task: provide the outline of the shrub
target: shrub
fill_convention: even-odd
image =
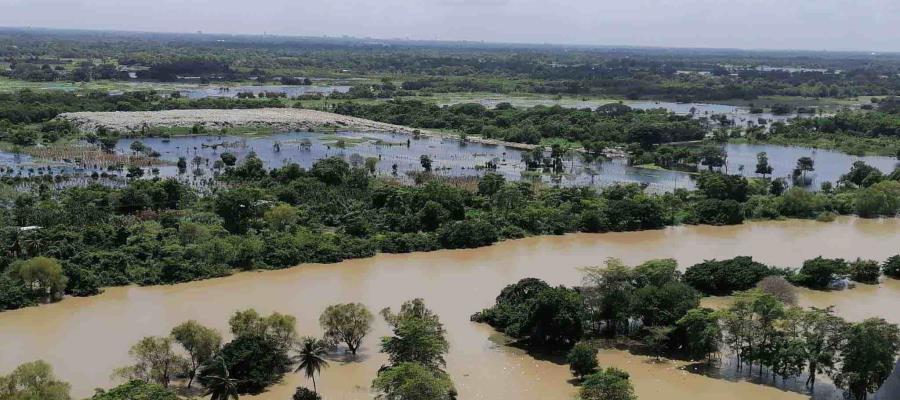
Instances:
[[[857,260],[850,263],[848,270],[850,279],[851,279],[857,282],[866,283],[877,283],[880,276],[880,267],[877,261],[871,260],[863,260],[858,258]]]

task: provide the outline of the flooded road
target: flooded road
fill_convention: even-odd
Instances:
[[[253,307],[262,313],[277,311],[297,316],[300,334],[321,335],[317,317],[327,305],[342,302],[362,302],[375,312],[386,306],[397,307],[405,300],[421,296],[446,326],[450,343],[447,366],[462,399],[529,399],[570,400],[576,392],[567,367],[545,357],[534,357],[496,343],[492,328],[468,321],[472,313],[490,305],[502,287],[524,277],[539,277],[553,284],[579,284],[582,266],[599,265],[608,257],[618,257],[630,265],[654,258],[675,257],[683,268],[705,259],[752,255],[761,262],[792,267],[814,256],[883,259],[900,251],[900,220],[865,220],[841,217],[836,222],[794,221],[765,222],[725,227],[680,227],[641,232],[533,237],[473,250],[452,250],[400,255],[385,255],[328,265],[310,264],[286,270],[242,273],[230,277],[170,286],[113,288],[96,297],[68,299],[57,304],[0,313],[0,373],[6,373],[23,362],[41,358],[53,365],[58,376],[72,383],[75,397],[89,396],[95,387],[108,387],[116,383],[109,378],[114,368],[128,364],[127,348],[144,336],[166,334],[176,325],[191,318],[226,333],[228,317],[236,310]],[[758,384],[713,379],[679,370],[677,362],[657,364],[645,358],[612,349],[600,353],[600,365],[621,367],[631,373],[637,395],[643,400],[696,399],[802,399],[806,396]],[[388,333],[387,325],[378,317],[372,334],[367,337],[356,361],[334,360],[316,381],[326,399],[369,399],[368,386],[385,359],[377,350],[377,338]],[[882,315],[897,322],[900,299],[900,284],[805,296],[812,305],[838,304],[838,311],[850,320]],[[259,396],[241,398],[288,399],[296,386],[310,384],[297,374],[289,374],[284,383]]]

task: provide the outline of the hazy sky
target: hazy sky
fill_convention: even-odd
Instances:
[[[0,26],[21,26],[177,32],[260,33],[313,36],[325,35],[366,37],[544,43],[787,49],[900,51],[900,0],[519,0],[0,0]]]

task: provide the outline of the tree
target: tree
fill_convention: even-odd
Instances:
[[[176,354],[172,347],[173,339],[168,337],[155,337],[151,336],[144,338],[130,348],[129,354],[136,362],[132,365],[117,369],[116,375],[131,380],[139,380],[155,383],[167,388],[174,375],[185,369],[186,360]]]
[[[769,165],[767,153],[765,152],[761,152],[757,154],[757,162],[755,170],[755,173],[765,176],[771,174],[773,171],[773,167]]]
[[[101,392],[90,398],[90,400],[179,400],[175,393],[155,383],[150,383],[139,380],[133,380],[109,390]]]
[[[567,361],[569,364],[570,369],[577,377],[582,378],[586,375],[594,373],[598,366],[597,357],[598,350],[592,344],[585,342],[577,342],[567,354]]]
[[[138,153],[143,152],[146,148],[146,147],[142,142],[138,141],[135,141],[131,143],[129,147],[133,152]]]
[[[273,312],[269,317],[262,317],[253,309],[244,310],[236,312],[229,320],[229,324],[232,332],[237,338],[246,337],[261,337],[266,339],[278,346],[281,351],[287,352],[294,343],[297,336],[296,329],[296,318],[292,316]]]
[[[846,322],[834,315],[833,306],[824,309],[812,308],[811,310],[801,312],[798,324],[798,335],[801,341],[804,359],[807,366],[808,378],[806,384],[809,388],[814,389],[817,374],[833,375],[835,364],[840,360],[838,355],[844,340],[844,333],[847,327]]]
[[[49,301],[60,299],[64,292],[67,281],[68,280],[64,274],[60,263],[55,258],[41,257],[35,257],[26,261],[15,264],[11,268],[12,275],[22,281],[31,292]]]
[[[271,385],[279,381],[290,368],[291,360],[287,352],[281,345],[271,338],[258,335],[248,335],[238,337],[223,346],[219,355],[224,362],[212,362],[201,369],[198,379],[204,387],[210,388],[210,384],[224,383],[223,379],[235,379],[233,383],[237,393],[243,394],[248,393],[255,394],[261,392]]]
[[[800,284],[815,289],[821,289],[825,288],[832,282],[837,279],[843,278],[846,274],[848,267],[847,263],[842,259],[825,259],[820,256],[813,259],[804,261],[797,275],[794,279]]]
[[[581,295],[574,290],[560,286],[546,289],[538,293],[528,310],[528,314],[521,329],[527,334],[530,343],[537,345],[570,345],[580,339],[584,333],[582,324],[583,318],[582,306],[583,302]]]
[[[279,204],[264,212],[263,218],[271,229],[278,231],[288,231],[300,220],[300,214],[296,208],[287,204]]]
[[[445,336],[445,331],[438,317],[430,310],[426,308],[422,299],[415,299],[403,303],[399,312],[395,314],[388,308],[382,309],[381,314],[387,323],[392,327],[394,336],[381,338],[381,352],[388,354],[390,362],[395,365],[407,362],[417,363],[429,368],[437,369],[445,365],[444,355],[449,349],[449,344]]]
[[[661,286],[648,286],[637,289],[634,294],[630,308],[635,316],[640,318],[645,326],[673,325],[690,310],[700,305],[700,294],[690,286],[684,283],[675,281],[667,283]]]
[[[58,380],[54,375],[51,366],[45,362],[40,360],[20,365],[8,375],[0,377],[0,399],[7,400],[70,400],[70,384]]]
[[[674,327],[670,326],[654,326],[647,329],[647,334],[644,338],[645,343],[653,353],[658,361],[660,359],[660,355],[665,349],[668,343],[671,334],[674,330]]]
[[[339,157],[330,157],[328,158],[322,159],[314,163],[310,171],[313,175],[322,182],[331,185],[338,185],[344,183],[350,172],[350,167],[348,163]]]
[[[805,179],[806,172],[814,171],[814,160],[809,157],[800,157],[797,161],[796,169],[800,171],[803,175]]]
[[[864,400],[868,394],[878,390],[894,369],[897,354],[900,349],[900,330],[895,324],[891,324],[880,318],[871,318],[862,322],[853,324],[846,332],[846,341],[840,351],[843,357],[839,373],[835,375],[834,380],[837,386],[847,391],[857,400]]]
[[[614,368],[607,368],[606,370],[589,375],[584,379],[579,395],[581,400],[635,400],[638,398],[634,394],[632,385],[627,372]]]
[[[719,261],[715,260],[710,260],[688,267],[684,275],[683,281],[706,295],[727,295],[733,292],[750,289],[766,276],[771,274],[770,268],[763,264],[753,261],[752,257],[739,256],[732,259]]]
[[[228,152],[223,152],[220,156],[221,161],[227,166],[233,166],[235,165],[237,161],[237,157],[232,153]]]
[[[202,326],[194,320],[190,320],[177,326],[172,330],[171,335],[185,350],[189,356],[188,383],[187,387],[190,388],[199,368],[211,360],[221,347],[222,340],[221,336],[216,330]]]
[[[679,343],[683,344],[687,354],[691,357],[698,359],[704,358],[709,360],[709,355],[713,354],[719,351],[720,344],[722,341],[722,334],[718,316],[715,311],[707,308],[696,308],[688,311],[676,324],[676,329],[673,333],[672,338]]]
[[[213,209],[223,220],[223,225],[229,232],[241,234],[245,233],[249,229],[250,221],[260,216],[262,209],[259,205],[264,193],[259,189],[242,187],[218,192],[213,201]]]
[[[376,393],[376,399],[389,400],[455,400],[456,392],[452,382],[447,374],[437,369],[431,368],[415,362],[402,362],[381,370],[372,383],[372,388]]]
[[[764,278],[756,284],[756,288],[775,297],[787,305],[797,305],[797,299],[796,288],[782,276],[772,275]]]
[[[430,157],[431,156],[425,155],[424,154],[420,156],[420,163],[425,172],[431,172],[432,168],[432,161]]]
[[[881,268],[878,262],[873,260],[865,260],[858,258],[857,260],[849,263],[848,270],[849,278],[857,282],[872,284],[877,284],[881,273]]]
[[[376,157],[367,157],[364,161],[364,165],[366,169],[371,175],[375,175],[375,174],[377,170],[377,166],[380,160]]]
[[[211,396],[209,400],[238,400],[240,391],[239,383],[237,379],[231,378],[228,367],[223,358],[219,358],[213,361],[209,371],[204,374],[203,378],[206,389],[204,396]]]
[[[320,374],[321,370],[328,367],[328,362],[323,358],[327,353],[327,348],[326,344],[319,340],[311,337],[304,337],[297,349],[298,354],[296,358],[298,365],[295,372],[303,371],[307,378],[312,379],[314,387],[314,392],[317,392],[315,377],[316,374]]]
[[[359,303],[329,305],[319,318],[319,322],[325,332],[325,337],[335,342],[342,342],[346,344],[351,353],[355,355],[362,342],[363,338],[371,331],[371,324],[373,320],[373,316],[363,304]]]
[[[310,390],[305,387],[297,387],[295,392],[292,397],[292,400],[321,400],[321,396],[314,391]]]
[[[180,174],[184,174],[187,169],[187,161],[185,157],[179,157],[177,164],[178,173]]]
[[[900,210],[900,182],[896,181],[882,181],[871,186],[857,191],[853,204],[855,211],[859,216],[867,218],[881,216],[895,216]]]
[[[635,288],[633,270],[617,259],[610,258],[606,260],[606,267],[588,267],[584,269],[583,281],[585,288],[585,295],[591,315],[603,321],[606,329],[612,334],[616,333],[619,325],[626,323],[629,316],[629,309]]]
[[[896,279],[900,279],[900,255],[895,255],[888,258],[882,265],[882,270],[885,275],[892,278]]]

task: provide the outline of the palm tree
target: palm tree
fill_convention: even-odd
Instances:
[[[312,380],[314,388],[314,392],[317,392],[315,377],[323,368],[327,368],[328,362],[323,358],[327,351],[326,345],[321,341],[315,338],[309,337],[305,337],[299,345],[297,349],[298,354],[296,358],[299,364],[295,372],[304,371],[306,376]]]
[[[238,380],[231,378],[227,367],[223,358],[219,358],[222,364],[222,369],[219,374],[207,375],[205,378],[206,382],[205,383],[207,390],[204,396],[211,395],[210,400],[238,400]]]

